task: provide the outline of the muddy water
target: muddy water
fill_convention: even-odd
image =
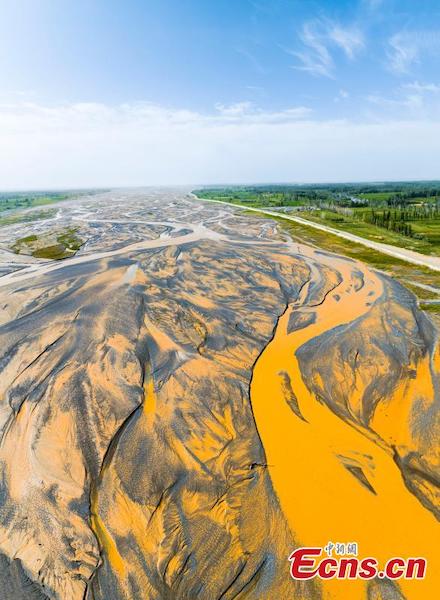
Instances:
[[[369,436],[337,416],[310,392],[300,370],[296,353],[305,343],[333,329],[353,322],[370,310],[372,298],[382,295],[382,283],[376,275],[364,267],[332,258],[330,265],[338,269],[342,282],[317,306],[307,306],[307,287],[298,302],[289,305],[279,320],[274,336],[255,365],[251,387],[251,401],[260,437],[265,450],[271,480],[290,527],[302,545],[323,547],[329,542],[357,542],[361,556],[372,556],[378,559],[382,568],[390,557],[422,556],[428,559],[428,574],[424,581],[400,581],[399,585],[408,600],[426,600],[434,597],[440,588],[440,554],[438,550],[440,527],[438,522],[407,489],[390,450],[383,447]],[[323,586],[324,597],[337,600],[358,600],[366,596],[366,582],[329,580]],[[294,312],[303,314],[314,313],[314,323],[289,333],[289,320]],[[348,470],[347,466],[359,467],[370,485],[370,489]],[[297,401],[296,411],[287,403],[292,392]],[[291,383],[290,395],[284,390],[285,373]],[[363,282],[359,282],[359,270],[363,276]]]

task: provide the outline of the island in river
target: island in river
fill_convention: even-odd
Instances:
[[[440,359],[437,329],[408,289],[365,264],[298,243],[273,221],[231,206],[201,201],[183,189],[98,192],[52,205],[49,217],[0,228],[0,387],[0,597],[5,600],[215,600],[319,600],[429,600],[440,591],[439,516]],[[391,557],[426,557],[428,564],[424,580],[291,580],[288,557],[296,547],[324,546],[329,542],[356,542],[361,556],[375,556],[382,563]]]

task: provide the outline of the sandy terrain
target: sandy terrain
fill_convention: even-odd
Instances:
[[[361,264],[300,245],[281,234],[272,220],[240,216],[240,209],[195,200],[188,192],[177,190],[113,191],[59,205],[55,219],[0,229],[0,360],[2,364],[0,418],[0,598],[7,600],[218,600],[325,600],[426,600],[435,597],[440,586],[439,523],[439,440],[440,362],[437,333],[410,293],[395,282]],[[289,554],[300,545],[324,545],[329,541],[358,542],[361,556],[425,556],[429,562],[425,581],[295,582],[289,578]],[[15,238],[49,231],[55,227],[77,227],[85,243],[74,257],[59,262],[9,254]]]

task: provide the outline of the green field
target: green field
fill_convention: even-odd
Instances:
[[[423,219],[410,222],[414,235],[410,237],[404,235],[385,228],[376,226],[363,220],[366,211],[371,210],[361,208],[355,210],[353,216],[346,216],[327,210],[302,212],[300,217],[343,231],[349,232],[367,239],[405,248],[429,255],[440,255],[440,218],[435,220]]]
[[[432,246],[433,253],[437,254],[440,247],[440,219],[434,222],[429,220],[412,222],[412,226],[414,231],[426,237],[427,242]]]
[[[280,206],[311,205],[318,206],[331,205],[350,206],[357,207],[361,204],[372,207],[407,206],[423,203],[431,204],[440,203],[440,181],[426,182],[415,182],[370,183],[342,184],[288,184],[225,186],[216,186],[204,187],[193,192],[201,198],[220,199],[240,203],[254,203],[259,206],[267,205]]]
[[[9,211],[19,210],[41,206],[56,203],[71,197],[71,194],[49,193],[41,194],[43,193],[9,194],[4,194],[0,194],[0,212],[3,213]]]
[[[201,198],[219,200],[234,203],[240,205],[258,208],[263,207],[289,207],[310,206],[317,202],[324,201],[329,198],[328,193],[320,191],[286,188],[282,186],[244,187],[230,187],[195,190],[194,193]]]
[[[381,203],[385,202],[390,198],[394,196],[395,196],[395,192],[370,192],[366,193],[360,193],[358,196],[359,198],[369,200],[377,203]]]

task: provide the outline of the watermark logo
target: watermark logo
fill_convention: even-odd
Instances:
[[[422,557],[413,557],[409,558],[395,557],[388,559],[383,567],[375,557],[358,557],[358,544],[354,542],[345,543],[337,542],[330,542],[324,547],[301,547],[292,552],[289,557],[291,577],[296,580],[308,580],[317,577],[324,580],[333,579],[344,579],[349,580],[358,579],[369,580],[377,577],[381,579],[386,578],[391,580],[402,579],[424,579],[428,561]]]

